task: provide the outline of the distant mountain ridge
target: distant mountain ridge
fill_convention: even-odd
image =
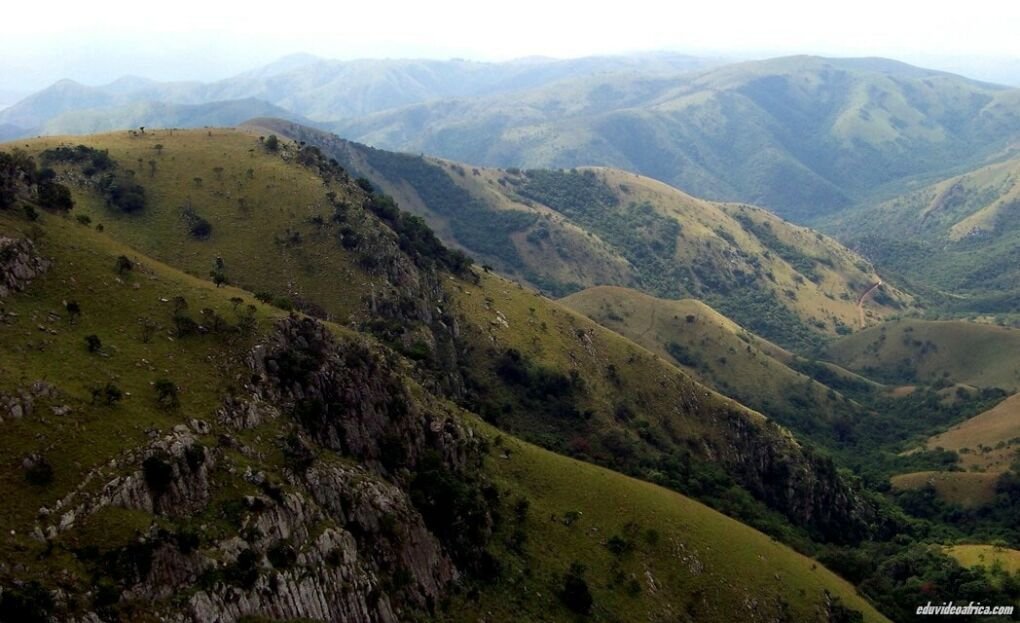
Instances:
[[[883,59],[833,59],[799,56],[727,65],[681,76],[620,75],[579,79],[506,97],[442,100],[341,122],[332,128],[343,136],[383,148],[424,153],[491,166],[560,167],[603,165],[639,172],[711,199],[748,201],[768,207],[784,217],[805,222],[901,187],[908,180],[985,162],[1011,147],[1020,133],[1020,91]]]
[[[497,63],[461,60],[379,59],[339,61],[298,54],[221,81],[162,83],[129,76],[95,88],[64,80],[0,112],[0,131],[5,138],[59,132],[73,134],[125,127],[142,117],[152,126],[202,127],[211,117],[195,109],[173,108],[253,99],[267,104],[249,115],[295,118],[378,148],[431,155],[491,167],[543,168],[605,166],[636,172],[713,200],[747,202],[765,207],[788,219],[810,225],[855,206],[884,200],[921,185],[1016,155],[1020,139],[1020,90],[881,58],[830,58],[798,56],[734,63],[669,53],[592,57],[565,60],[533,58]],[[222,113],[212,123],[237,124],[239,115]]]
[[[567,77],[619,71],[665,72],[672,73],[707,67],[719,62],[670,52],[632,56],[589,57],[576,59],[528,59],[498,63],[457,60],[389,60],[369,59],[348,61],[328,60],[305,54],[290,55],[257,69],[211,83],[189,82],[158,82],[134,76],[126,76],[106,85],[86,86],[71,80],[62,80],[0,111],[0,124],[20,128],[22,135],[44,132],[48,122],[62,114],[84,110],[109,110],[114,120],[120,108],[133,104],[193,105],[254,98],[276,105],[290,113],[318,121],[331,121],[444,97],[460,97],[506,92],[540,86]],[[70,127],[76,134],[94,131],[91,127]]]

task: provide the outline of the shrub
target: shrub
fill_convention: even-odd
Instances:
[[[177,387],[171,380],[163,378],[156,381],[154,385],[154,389],[156,393],[157,401],[161,407],[168,409],[172,409],[179,406],[178,391]]]
[[[593,599],[586,581],[584,577],[585,569],[583,565],[575,561],[571,565],[563,580],[563,587],[559,595],[563,603],[571,610],[577,613],[586,615],[590,613],[593,605]]]
[[[126,272],[133,270],[134,264],[128,257],[124,255],[120,255],[116,260],[115,269],[118,274],[123,274]]]
[[[44,457],[38,457],[31,461],[25,471],[25,480],[29,483],[35,486],[44,486],[48,485],[53,481],[54,473],[52,466]]]
[[[107,383],[105,386],[92,388],[91,392],[93,403],[103,403],[108,406],[112,406],[121,400],[123,396],[123,392],[119,387],[112,383]]]
[[[100,338],[96,334],[91,334],[84,337],[85,341],[88,352],[92,353],[96,353],[100,351],[102,346]]]

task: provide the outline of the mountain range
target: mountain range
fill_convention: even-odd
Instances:
[[[551,168],[599,165],[637,172],[709,199],[754,203],[800,223],[809,223],[859,204],[891,197],[924,180],[931,181],[1006,157],[1014,149],[1020,123],[1015,111],[1020,91],[880,58],[838,59],[802,56],[726,64],[719,60],[662,53],[645,55],[557,60],[536,58],[502,63],[402,60],[331,61],[303,55],[286,58],[262,68],[214,83],[158,83],[130,76],[98,88],[62,81],[0,112],[0,126],[7,138],[34,134],[81,133],[119,127],[142,121],[159,126],[201,127],[214,118],[229,125],[241,121],[240,109],[309,122],[354,140],[387,149],[420,153],[492,167]]]
[[[64,81],[0,113],[0,177],[0,495],[10,502],[0,518],[0,621],[460,621],[912,621],[924,602],[1020,603],[1020,470],[1016,391],[1020,389],[1016,222],[1020,91],[886,60],[794,57],[739,63],[666,54],[560,60],[536,58],[502,63],[403,60],[338,62],[299,54],[219,83],[159,83],[131,76],[97,88]]]

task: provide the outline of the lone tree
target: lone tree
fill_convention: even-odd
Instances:
[[[70,300],[65,303],[65,308],[68,314],[69,322],[73,324],[81,315],[81,309],[79,304],[75,300]]]
[[[265,147],[271,151],[277,151],[279,147],[279,142],[278,137],[274,134],[270,134],[265,140]]]
[[[157,153],[157,155],[161,156],[164,148],[164,145],[160,143],[153,146],[153,148]]]

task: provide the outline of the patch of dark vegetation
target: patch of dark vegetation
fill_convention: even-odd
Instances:
[[[447,219],[455,239],[466,248],[476,253],[494,256],[511,268],[522,269],[523,263],[510,237],[513,233],[523,231],[536,222],[538,216],[523,211],[492,209],[456,183],[442,167],[429,162],[423,157],[363,147],[361,151],[364,155],[369,166],[394,183],[405,181],[412,186],[431,211]]]
[[[467,274],[474,263],[472,259],[461,251],[448,249],[435,235],[422,218],[400,210],[395,201],[387,195],[375,193],[370,195],[365,207],[378,217],[397,234],[400,249],[415,261],[417,265],[422,266],[431,261],[456,274],[461,275]]]
[[[23,151],[16,149],[11,152],[0,152],[0,209],[7,209],[13,206],[19,199],[23,201],[24,213],[29,220],[36,220],[38,216],[35,205],[60,213],[66,213],[74,207],[70,191],[66,186],[56,181],[56,173],[52,168],[46,167],[38,169],[34,160]]]
[[[206,219],[197,213],[190,204],[182,208],[181,215],[190,236],[199,240],[205,240],[209,238],[212,232],[213,228],[212,224]]]
[[[422,515],[427,526],[449,550],[455,562],[482,581],[491,581],[500,575],[500,565],[486,547],[499,521],[500,493],[494,485],[477,474],[459,473],[450,469],[436,452],[429,451],[417,464],[409,488],[412,502]]]
[[[40,157],[45,164],[63,164],[77,167],[84,176],[93,180],[97,189],[102,193],[108,205],[124,213],[129,214],[140,212],[146,205],[145,189],[133,180],[133,176],[120,168],[116,161],[111,158],[107,150],[99,150],[83,145],[72,147],[63,146],[43,151]]]
[[[581,563],[574,561],[570,566],[568,570],[564,575],[562,587],[559,593],[559,597],[565,606],[575,613],[582,615],[587,615],[591,613],[594,604],[594,600],[585,577],[585,568]]]
[[[739,212],[733,216],[741,225],[744,230],[755,237],[765,246],[785,261],[799,273],[817,284],[822,277],[818,270],[818,266],[826,260],[813,257],[806,254],[797,248],[780,240],[773,230],[769,221],[757,222],[745,212]]]
[[[12,623],[49,623],[55,605],[54,600],[49,590],[35,580],[29,582],[12,584],[3,586],[0,595],[0,620]]]

